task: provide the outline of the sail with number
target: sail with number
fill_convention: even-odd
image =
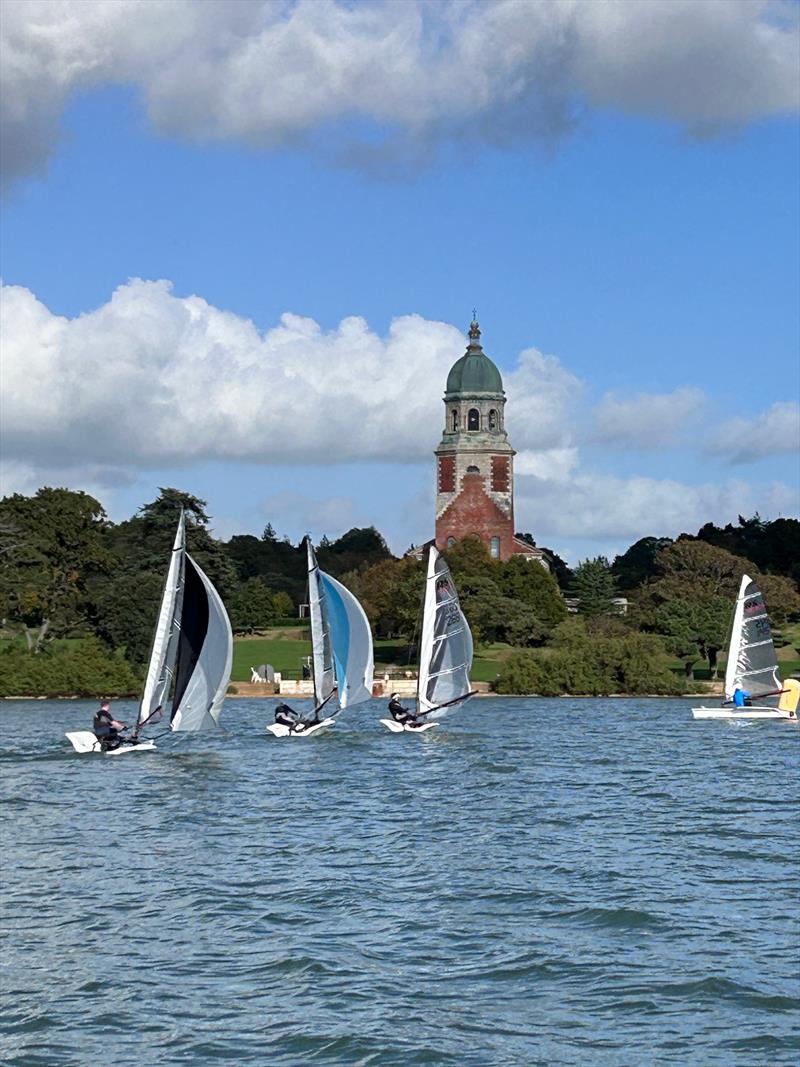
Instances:
[[[184,512],[180,517],[160,607],[138,720],[136,733],[146,723],[160,717],[171,692],[170,727],[173,731],[191,732],[216,727],[231,674],[233,646],[231,626],[224,606],[213,584],[186,549]]]
[[[356,597],[341,583],[319,568],[311,541],[307,540],[309,595],[315,704],[318,709],[337,689],[340,709],[371,699],[373,679],[373,647],[371,630],[365,613]]]
[[[730,701],[736,688],[747,691],[753,698],[774,694],[782,690],[769,619],[762,595],[755,583],[748,575],[743,575],[736,604],[729,646],[725,680],[725,696]]]
[[[418,710],[435,718],[446,710],[471,696],[470,679],[473,651],[473,643],[470,628],[462,611],[451,573],[445,561],[433,544],[429,553],[423,611],[418,686]]]

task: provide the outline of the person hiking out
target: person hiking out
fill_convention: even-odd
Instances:
[[[415,714],[401,704],[400,698],[398,693],[391,693],[390,700],[388,706],[389,712],[394,720],[403,725],[407,725],[413,728],[424,725],[417,718]]]
[[[122,740],[119,735],[119,731],[125,728],[125,724],[114,719],[111,713],[109,701],[103,700],[93,719],[93,731],[97,739],[105,749],[112,750],[118,747]]]

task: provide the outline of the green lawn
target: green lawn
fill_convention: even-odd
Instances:
[[[250,668],[269,663],[287,678],[300,677],[303,659],[311,653],[310,641],[281,636],[281,631],[272,631],[270,637],[235,638],[232,675],[231,682],[250,681]],[[399,670],[416,670],[416,661],[409,658],[407,646],[403,643],[391,640],[377,640],[375,644],[376,677],[380,677],[383,668],[389,666]],[[476,681],[493,681],[497,676],[501,661],[511,650],[508,645],[493,645],[480,648],[473,662],[472,678]]]

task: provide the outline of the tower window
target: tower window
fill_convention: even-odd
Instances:
[[[478,409],[473,408],[468,411],[468,423],[467,427],[468,431],[476,431],[480,429],[480,415]]]
[[[498,419],[498,412],[494,409],[490,409],[488,416],[488,427],[490,431],[494,431],[498,429],[499,424]]]
[[[451,536],[447,538],[447,547],[448,549],[453,547],[454,546],[456,542],[454,537]]]
[[[466,469],[466,473],[480,473],[479,467],[475,465],[469,465]]]
[[[457,432],[459,428],[459,415],[457,409],[452,409],[451,414],[451,428],[452,432]]]
[[[497,536],[492,536],[490,543],[490,556],[495,559],[500,559],[500,538]]]

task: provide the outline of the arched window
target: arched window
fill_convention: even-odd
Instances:
[[[498,420],[498,412],[494,409],[490,409],[488,416],[488,427],[490,431],[494,431],[498,429],[499,425]]]
[[[452,432],[457,432],[459,428],[459,415],[457,409],[452,409],[451,414],[451,428]]]
[[[500,538],[497,536],[492,536],[490,543],[490,556],[495,559],[500,559]]]
[[[455,538],[451,536],[447,538],[447,547],[448,549],[453,547],[454,546],[456,542]]]
[[[480,473],[479,467],[474,465],[469,465],[466,469],[466,473]]]
[[[468,431],[476,431],[480,429],[480,415],[478,409],[471,408],[468,413],[468,423],[467,427]]]

